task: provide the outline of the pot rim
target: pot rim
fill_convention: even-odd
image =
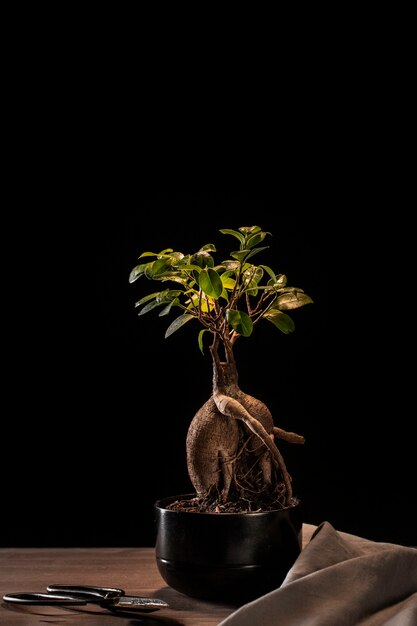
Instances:
[[[217,516],[228,517],[247,516],[252,517],[261,516],[265,516],[273,514],[283,514],[298,509],[301,503],[299,499],[295,497],[293,498],[295,502],[293,505],[285,508],[277,509],[272,509],[267,511],[245,512],[209,512],[187,511],[178,511],[166,508],[166,505],[180,499],[191,499],[196,497],[197,493],[188,493],[186,494],[181,494],[159,498],[154,504],[155,508],[166,511],[169,513],[204,516]]]

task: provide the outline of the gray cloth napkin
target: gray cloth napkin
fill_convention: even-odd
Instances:
[[[386,543],[375,542],[337,531],[327,522],[323,522],[317,529],[309,542],[297,559],[279,588],[243,606],[221,622],[218,626],[417,626],[417,549]]]

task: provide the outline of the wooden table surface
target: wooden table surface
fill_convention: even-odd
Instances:
[[[125,590],[126,594],[155,597],[167,601],[170,608],[147,614],[138,613],[127,616],[116,615],[93,604],[77,607],[56,607],[19,605],[2,602],[0,606],[0,626],[64,625],[71,624],[81,626],[140,626],[216,626],[238,606],[192,599],[168,587],[158,572],[153,548],[1,548],[0,553],[0,598],[7,593],[22,591],[46,591],[47,584],[77,584],[119,587]],[[303,528],[303,546],[308,541],[315,527],[304,523]]]

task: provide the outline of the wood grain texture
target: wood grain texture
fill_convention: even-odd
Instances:
[[[139,613],[126,616],[114,615],[106,610],[91,604],[75,608],[12,605],[3,602],[0,606],[0,625],[5,626],[65,625],[94,626],[120,626],[124,624],[131,626],[217,626],[223,619],[234,611],[237,606],[196,600],[177,592],[166,585],[158,572],[153,548],[2,548],[0,552],[0,598],[6,593],[22,591],[45,591],[48,584],[74,584],[99,585],[123,588],[127,594],[157,597],[169,603],[170,608],[149,614]],[[303,524],[303,546],[308,541],[315,527]]]

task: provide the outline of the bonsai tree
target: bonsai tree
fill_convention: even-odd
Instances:
[[[217,248],[209,242],[196,252],[187,254],[169,248],[156,252],[145,251],[138,257],[142,262],[131,270],[129,280],[131,284],[141,277],[161,283],[162,289],[144,296],[136,304],[141,315],[157,309],[159,316],[166,316],[179,309],[180,313],[167,328],[165,338],[170,336],[191,321],[200,327],[197,337],[199,349],[203,354],[208,343],[213,367],[212,395],[191,420],[186,441],[187,469],[197,496],[192,500],[175,503],[177,508],[217,512],[249,511],[277,509],[295,506],[298,502],[293,496],[290,476],[276,440],[280,439],[293,443],[304,443],[304,437],[274,425],[271,413],[264,403],[241,390],[238,381],[238,371],[234,355],[234,347],[238,339],[251,337],[257,325],[265,321],[271,323],[285,335],[294,332],[294,321],[285,311],[299,308],[313,301],[301,288],[287,286],[287,278],[266,265],[253,263],[253,258],[270,246],[261,245],[270,233],[262,230],[258,225],[236,229],[220,229],[221,234],[233,236],[238,242],[239,248],[231,252],[229,258],[216,264],[214,257]]]

